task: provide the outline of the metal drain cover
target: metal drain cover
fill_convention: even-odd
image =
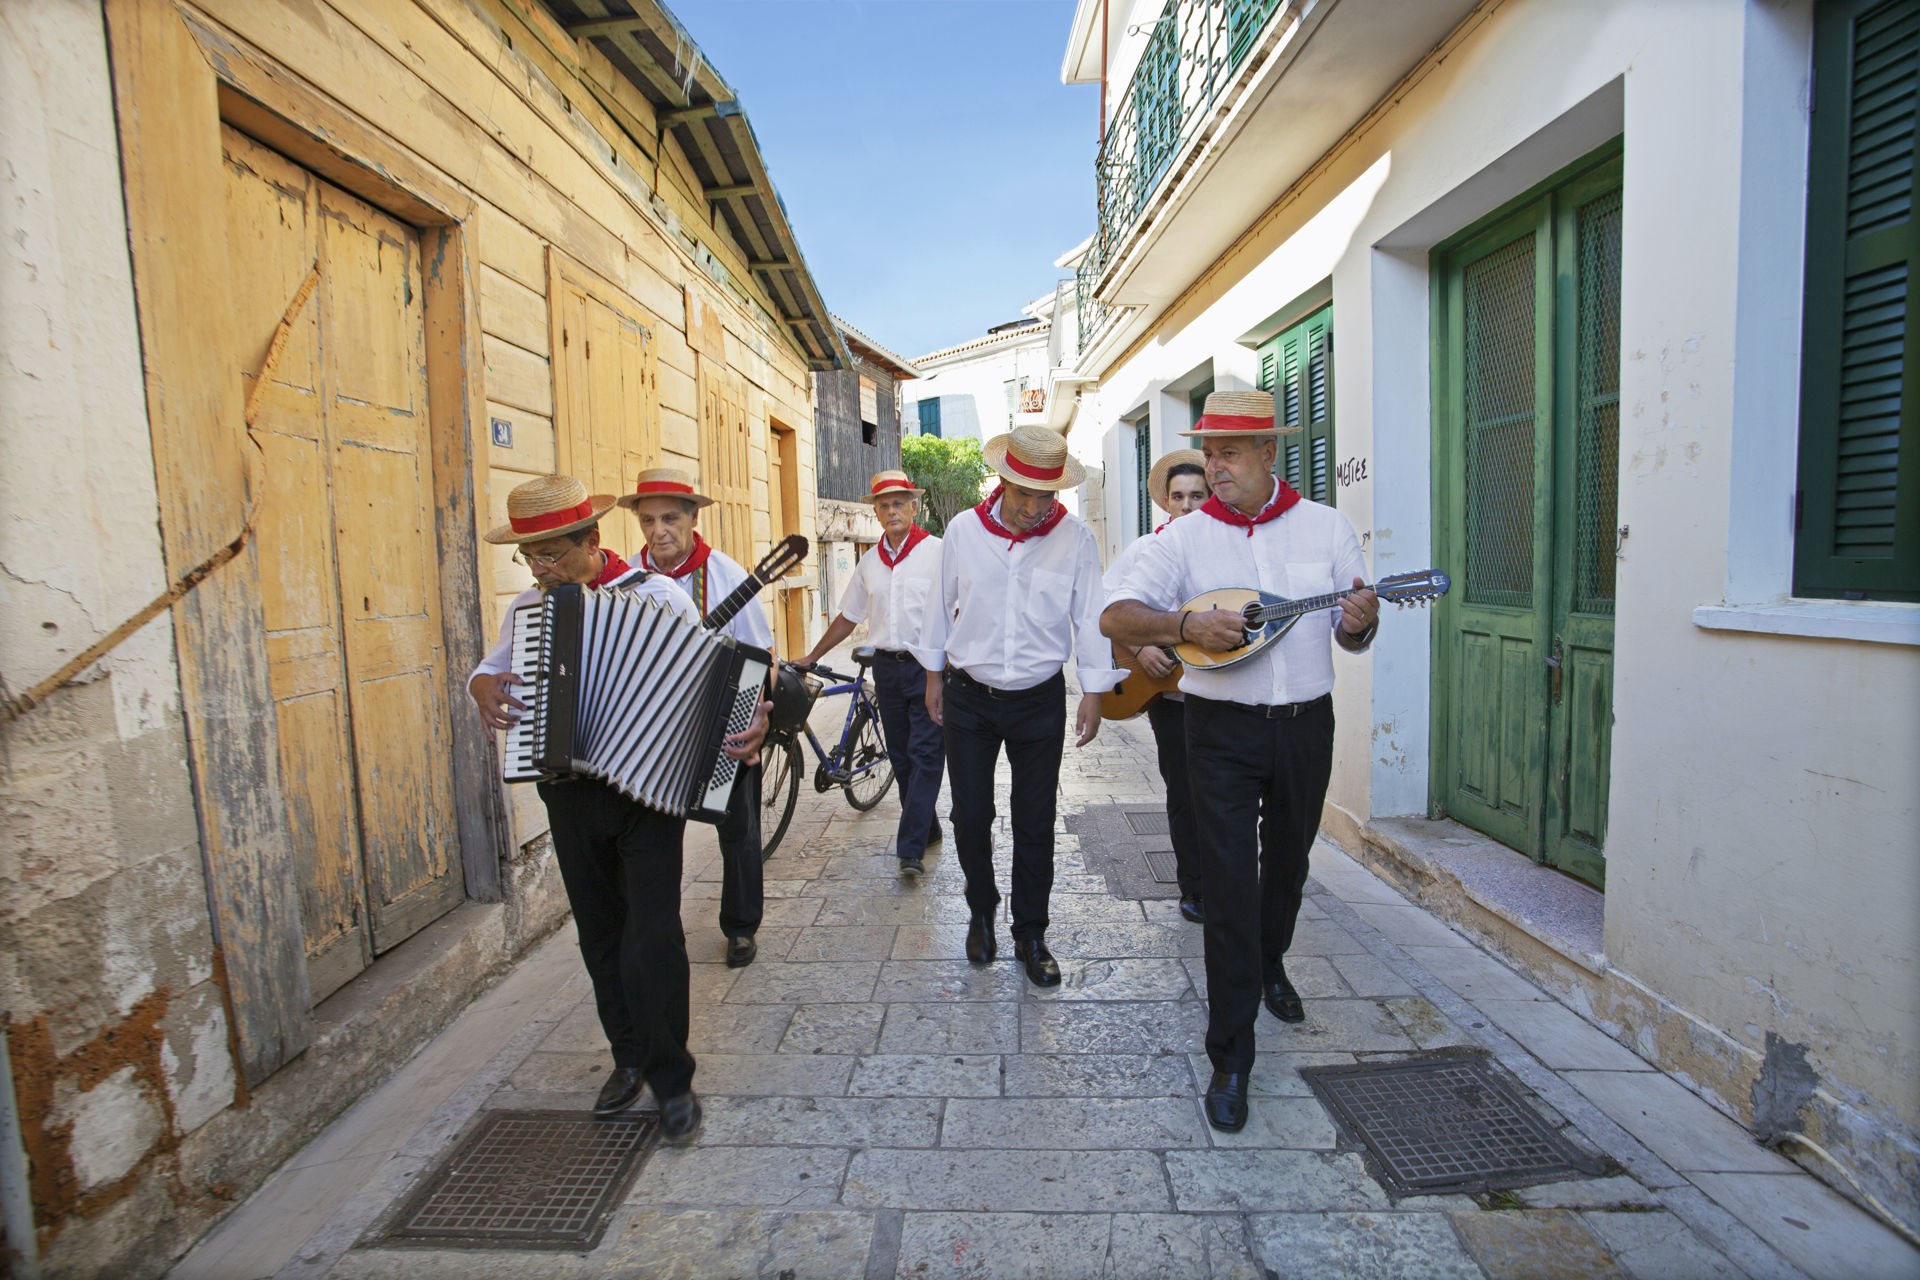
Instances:
[[[1164,809],[1149,811],[1126,811],[1125,816],[1134,833],[1144,835],[1167,834],[1170,830],[1168,817]]]
[[[1153,879],[1156,883],[1173,884],[1178,882],[1176,854],[1172,850],[1152,849],[1145,852],[1144,856]]]
[[[1600,1175],[1602,1166],[1549,1128],[1539,1115],[1479,1058],[1453,1057],[1346,1066],[1306,1067],[1299,1071],[1345,1133],[1372,1154],[1377,1176],[1390,1192],[1400,1195],[1479,1191]]]
[[[498,1110],[486,1113],[478,1126],[409,1197],[386,1236],[387,1242],[445,1247],[590,1250],[598,1243],[611,1209],[618,1203],[639,1164],[647,1141],[659,1123],[656,1112],[637,1112],[600,1120],[569,1111]]]

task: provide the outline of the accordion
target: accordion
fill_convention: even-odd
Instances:
[[[603,781],[631,799],[663,813],[713,823],[724,819],[739,768],[722,750],[723,738],[746,729],[761,698],[772,655],[710,630],[640,593],[613,588],[592,591],[569,583],[547,591],[540,600],[515,609],[510,632],[512,671],[526,683],[517,691],[529,707],[505,736],[502,776],[510,783],[580,775]]]

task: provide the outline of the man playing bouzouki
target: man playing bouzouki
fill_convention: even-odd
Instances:
[[[1181,916],[1197,924],[1203,920],[1203,899],[1198,868],[1197,841],[1190,789],[1185,734],[1185,696],[1175,688],[1152,698],[1146,709],[1156,744],[1158,768],[1165,787],[1170,836],[1175,857]],[[1177,519],[1200,509],[1210,495],[1205,476],[1203,454],[1189,447],[1167,453],[1153,464],[1146,482],[1150,498],[1169,519],[1122,550],[1107,571],[1102,584],[1110,594],[1119,589],[1142,550]],[[1165,649],[1155,645],[1130,646],[1115,642],[1116,660],[1129,661],[1158,682],[1174,675],[1180,665]]]
[[[1331,771],[1333,736],[1331,649],[1321,616],[1343,650],[1363,653],[1377,631],[1378,599],[1365,585],[1359,541],[1349,522],[1330,507],[1306,500],[1273,475],[1279,433],[1271,394],[1233,390],[1208,395],[1204,415],[1188,435],[1200,445],[1213,495],[1194,518],[1180,520],[1145,546],[1103,613],[1102,628],[1109,637],[1129,646],[1186,644],[1221,656],[1247,645],[1246,616],[1227,608],[1185,613],[1182,604],[1207,591],[1246,587],[1290,598],[1326,595],[1353,584],[1336,609],[1309,616],[1259,653],[1218,669],[1197,670],[1191,662],[1181,679],[1205,908],[1204,939],[1209,1008],[1206,1048],[1214,1070],[1204,1100],[1212,1127],[1233,1133],[1244,1125],[1260,1003],[1284,1022],[1304,1020],[1304,1006],[1284,971]]]

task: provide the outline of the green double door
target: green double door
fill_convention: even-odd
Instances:
[[[1455,583],[1436,613],[1434,809],[1596,886],[1603,885],[1611,736],[1619,433],[1621,182],[1617,150],[1436,254],[1439,314],[1436,348],[1435,524],[1437,553]]]

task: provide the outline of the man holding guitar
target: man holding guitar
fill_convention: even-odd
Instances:
[[[699,510],[714,500],[696,492],[689,476],[678,469],[661,467],[640,472],[634,493],[622,496],[618,504],[634,512],[646,541],[639,567],[665,575],[690,596],[703,619],[750,576],[736,561],[709,545],[696,529]],[[732,969],[751,964],[758,950],[754,937],[763,915],[763,863],[760,823],[761,765],[757,762],[741,769],[729,805],[727,818],[716,829],[724,869],[718,921],[726,938],[725,963]],[[720,630],[742,643],[772,651],[773,637],[765,611],[757,599],[751,599]]]
[[[924,873],[924,847],[942,839],[934,808],[946,762],[943,730],[930,718],[925,701],[926,673],[910,651],[924,628],[927,599],[939,580],[942,540],[915,523],[923,491],[902,470],[887,470],[872,476],[867,497],[883,530],[883,540],[861,558],[841,598],[838,614],[798,667],[811,667],[850,635],[860,622],[866,621],[875,655],[873,676],[883,732],[899,788],[902,813],[894,842],[901,874],[914,878]]]
[[[1149,694],[1145,707],[1156,744],[1158,768],[1165,787],[1170,836],[1175,857],[1181,916],[1192,923],[1202,923],[1204,913],[1186,749],[1184,696],[1176,687]],[[1182,516],[1198,511],[1210,495],[1201,451],[1189,448],[1165,453],[1150,469],[1147,486],[1150,499],[1170,517],[1123,550],[1108,569],[1102,584],[1109,593],[1117,591],[1148,542]],[[1140,685],[1154,687],[1177,682],[1180,665],[1167,649],[1154,645],[1131,646],[1115,641],[1115,663],[1138,672],[1133,678]],[[1129,716],[1138,711],[1111,712],[1106,708],[1127,682],[1103,698],[1103,714]]]
[[[1236,1132],[1246,1123],[1248,1081],[1255,1054],[1255,1023],[1261,1002],[1282,1021],[1303,1021],[1303,1004],[1284,971],[1331,771],[1334,724],[1331,700],[1333,669],[1328,636],[1350,653],[1364,652],[1377,631],[1378,599],[1364,584],[1360,543],[1348,521],[1331,508],[1305,499],[1273,475],[1278,435],[1288,430],[1276,426],[1272,395],[1252,390],[1212,393],[1191,436],[1201,447],[1213,495],[1193,519],[1182,519],[1148,543],[1103,612],[1103,630],[1127,645],[1185,645],[1194,658],[1181,680],[1205,904],[1204,936],[1209,1005],[1206,1047],[1214,1069],[1205,1097],[1206,1117],[1217,1130]],[[1249,615],[1231,608],[1184,609],[1198,594],[1227,588],[1254,588],[1273,597],[1325,596],[1327,624],[1262,628],[1261,648],[1241,661],[1226,657],[1249,646]]]
[[[594,1115],[614,1115],[631,1106],[646,1084],[661,1106],[661,1136],[674,1143],[691,1142],[701,1122],[701,1107],[691,1088],[696,1064],[688,1050],[690,973],[680,915],[684,819],[655,811],[597,780],[582,777],[539,782],[538,791],[548,810],[552,841],[595,995],[597,1011],[614,1056],[614,1068],[593,1106]],[[555,474],[518,485],[507,498],[508,522],[486,533],[488,543],[517,545],[514,559],[530,568],[536,583],[515,599],[513,607],[530,603],[555,586],[571,583],[593,588],[617,586],[652,597],[683,617],[693,615],[692,604],[663,577],[630,568],[619,555],[600,546],[598,522],[616,503],[611,495],[589,496],[577,478]],[[510,607],[498,643],[471,675],[467,689],[490,730],[507,730],[528,707],[512,693],[520,678],[512,671]],[[724,740],[725,753],[736,760],[757,759],[770,704],[763,702],[747,731]]]

